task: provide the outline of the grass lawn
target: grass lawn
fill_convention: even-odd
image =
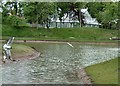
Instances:
[[[25,56],[33,53],[34,50],[30,47],[25,45],[19,44],[13,44],[12,47],[12,54],[13,58]],[[0,46],[0,52],[2,52],[2,44],[0,43],[1,48]],[[0,53],[0,59],[2,59],[2,55],[1,54],[3,53]]]
[[[80,28],[50,28],[50,31],[46,30],[48,29],[42,28],[40,28],[36,29],[38,28],[24,27],[13,27],[6,25],[2,25],[2,30],[0,30],[2,33],[3,40],[4,39],[8,39],[9,36],[14,36],[17,38],[15,39],[24,40],[55,40],[70,41],[81,41],[90,42],[88,41],[92,42],[113,42],[113,41],[114,40],[110,41],[109,39],[110,37],[114,37],[118,36],[118,30],[103,29],[101,28],[84,28],[86,27]],[[118,41],[114,41],[115,42],[116,42]]]
[[[88,75],[89,75],[93,82],[93,84],[118,84],[118,58],[116,58],[105,62],[90,66],[86,67],[85,69]]]
[[[13,49],[12,47],[12,53],[13,57],[17,56],[21,56],[22,55],[23,56],[27,54],[31,54],[33,51],[34,50],[30,47],[25,45],[19,44],[14,44],[12,45]]]

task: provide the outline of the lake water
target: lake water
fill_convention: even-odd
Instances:
[[[118,50],[117,46],[105,46],[91,45],[87,45],[76,43],[72,43],[72,44],[74,47],[69,46],[67,43],[28,43],[30,44],[25,44],[35,48],[37,50],[42,53],[41,56],[35,59],[31,60],[27,60],[11,63],[7,63],[1,66],[0,66],[2,71],[0,77],[2,76],[2,81],[0,81],[4,84],[72,84],[82,84],[81,78],[80,80],[77,75],[77,71],[81,68],[92,65],[98,63],[118,57]]]

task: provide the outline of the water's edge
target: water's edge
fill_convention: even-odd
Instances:
[[[113,59],[113,58],[117,57],[118,53],[118,48],[115,46],[106,46],[82,45],[74,43],[71,44],[75,47],[71,47],[65,43],[25,43],[23,44],[33,47],[43,54],[39,57],[34,59],[28,60],[20,61],[16,63],[13,63],[2,65],[2,77],[3,75],[2,82],[4,84],[44,84],[72,84],[82,84],[84,83],[77,74],[78,74],[78,70],[87,66],[103,62],[107,60]]]

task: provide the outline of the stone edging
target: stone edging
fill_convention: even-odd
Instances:
[[[90,78],[87,74],[84,68],[80,68],[82,69],[79,69],[78,73],[78,77],[82,80],[83,84],[92,84],[92,82]]]

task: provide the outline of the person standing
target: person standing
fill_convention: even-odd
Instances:
[[[5,63],[5,59],[9,59],[13,61],[13,60],[11,56],[11,48],[12,50],[11,44],[13,43],[14,37],[11,37],[7,42],[7,43],[3,45],[3,51],[4,57],[3,55],[3,60]]]

